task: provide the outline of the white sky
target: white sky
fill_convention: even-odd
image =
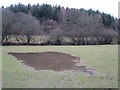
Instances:
[[[33,4],[37,4],[37,3],[41,4],[45,3],[53,5],[60,5],[65,7],[74,8],[78,8],[78,9],[82,8],[86,9],[90,9],[90,8],[94,10],[99,10],[100,12],[104,12],[110,14],[115,17],[118,17],[118,4],[119,0],[2,0],[2,3],[0,3],[0,6],[6,6],[4,7],[9,6],[12,4],[18,4],[19,2],[23,4],[27,4],[29,3],[33,5]]]

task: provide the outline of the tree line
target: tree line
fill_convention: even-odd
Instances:
[[[33,5],[27,4],[29,5],[24,5],[19,3],[19,4],[10,6],[5,8],[1,6],[2,12],[2,44],[26,44],[26,45],[30,44],[53,45],[95,45],[112,44],[116,44],[120,43],[120,38],[119,40],[118,34],[120,30],[120,19],[115,18],[109,14],[103,13],[102,14],[99,10],[95,11],[91,9],[88,10],[84,9],[66,8],[59,6],[52,6],[48,4],[37,5]]]

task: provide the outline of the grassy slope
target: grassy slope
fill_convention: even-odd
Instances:
[[[78,87],[85,88],[85,87],[89,88],[93,87],[92,88],[98,87],[96,88],[113,87],[118,87],[118,46],[116,45],[108,45],[110,46],[104,45],[106,46],[13,46],[4,46],[3,49],[3,87],[10,87],[8,88],[15,87],[19,87],[17,88],[23,87],[21,88],[28,87],[55,87],[72,87],[70,88]],[[13,56],[7,55],[7,52],[42,52],[44,51],[56,51],[68,53],[73,55],[78,56],[82,58],[83,61],[84,59],[87,65],[87,66],[95,68],[97,72],[94,76],[95,77],[88,78],[90,77],[86,74],[82,72],[74,71],[57,72],[51,71],[35,71],[27,69],[25,66],[18,61]]]

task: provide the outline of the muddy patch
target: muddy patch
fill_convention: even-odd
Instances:
[[[74,66],[79,62],[80,64],[80,58],[78,57],[73,56],[69,54],[57,52],[48,52],[32,53],[19,53],[9,52],[8,54],[13,56],[17,58],[17,60],[22,60],[22,64],[23,63],[27,65],[32,67],[37,70],[52,70],[57,71],[70,70],[74,70],[72,69],[76,70],[80,70],[90,74],[94,73],[87,68],[85,67],[87,66]]]

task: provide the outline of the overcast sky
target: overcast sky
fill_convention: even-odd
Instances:
[[[6,6],[4,7],[9,6],[12,4],[18,4],[19,2],[23,4],[27,4],[29,3],[33,5],[33,4],[37,4],[37,3],[41,4],[45,3],[53,5],[60,5],[65,7],[74,8],[78,8],[78,9],[82,8],[86,9],[90,9],[90,8],[94,10],[99,10],[100,12],[104,12],[110,14],[115,17],[118,17],[118,4],[119,0],[2,0],[2,3],[0,3],[0,6]]]

